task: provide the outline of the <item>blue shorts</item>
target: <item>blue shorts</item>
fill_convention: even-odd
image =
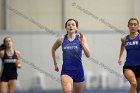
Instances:
[[[83,69],[82,71],[80,70],[81,71],[77,70],[72,71],[74,70],[62,70],[61,73],[61,75],[66,75],[70,76],[73,80],[73,82],[77,83],[85,81],[84,73]]]

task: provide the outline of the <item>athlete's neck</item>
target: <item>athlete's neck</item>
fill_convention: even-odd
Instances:
[[[11,47],[10,47],[6,49],[6,51],[13,52],[15,50]]]
[[[11,46],[11,48],[7,48],[6,51],[6,52],[8,56],[12,56],[14,54],[14,50]]]
[[[130,37],[131,39],[135,38],[138,34],[138,32],[133,32],[135,33],[130,33]]]
[[[75,39],[76,35],[75,33],[69,33],[68,35],[68,39],[71,41],[73,41]]]

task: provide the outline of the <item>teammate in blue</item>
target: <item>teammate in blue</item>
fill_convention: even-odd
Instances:
[[[3,43],[0,47],[0,57],[2,60],[2,67],[0,79],[0,93],[14,93],[16,85],[17,75],[17,68],[21,68],[21,64],[20,57],[21,55],[19,51],[15,51],[13,47],[13,42],[11,38],[9,37],[5,37],[3,41]]]
[[[84,72],[82,64],[82,50],[83,50],[86,57],[90,57],[90,50],[88,46],[87,41],[85,37],[82,33],[77,33],[78,27],[78,21],[74,19],[68,19],[65,24],[65,28],[67,32],[67,34],[57,39],[57,40],[54,44],[52,48],[52,57],[54,62],[55,70],[56,71],[58,72],[59,71],[59,67],[56,61],[56,49],[60,46],[62,45],[63,57],[63,63],[61,73],[61,79],[62,89],[63,93],[71,93],[73,89],[73,92],[76,93],[82,93],[84,87],[84,83],[85,79],[84,76]]]
[[[138,30],[139,26],[139,23],[137,19],[135,18],[131,18],[128,22],[128,27],[130,31],[130,34],[126,36],[122,36],[121,40],[122,44],[121,45],[119,58],[118,62],[120,66],[122,63],[122,56],[125,48],[126,49],[127,57],[126,55],[126,60],[123,67],[123,73],[125,77],[130,83],[131,84],[130,93],[139,93],[140,87],[140,35],[138,31],[140,30]]]

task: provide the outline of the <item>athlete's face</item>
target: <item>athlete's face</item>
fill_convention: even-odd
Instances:
[[[11,38],[6,38],[4,41],[7,48],[11,48],[13,46],[13,42]]]
[[[68,33],[75,33],[77,31],[77,27],[75,21],[71,20],[72,21],[68,21],[66,27],[67,32],[68,30]]]
[[[137,21],[135,20],[131,20],[128,25],[128,27],[131,33],[133,33],[137,32],[137,31],[139,27],[139,25]]]

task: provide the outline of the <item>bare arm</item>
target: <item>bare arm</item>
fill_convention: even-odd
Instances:
[[[52,47],[52,56],[55,67],[55,71],[59,71],[58,65],[56,61],[56,52],[57,48],[59,48],[63,41],[63,37],[59,37],[61,38],[58,38]]]
[[[2,51],[1,45],[0,47],[0,51]]]
[[[82,33],[79,33],[79,39],[81,43],[83,50],[87,58],[88,57],[89,59],[90,55],[90,51],[87,41],[85,37]]]
[[[22,63],[21,60],[21,55],[20,51],[16,51],[17,59],[16,64],[17,68],[21,68],[22,65],[20,64]]]
[[[0,57],[1,59],[4,55],[4,50],[2,46],[4,45],[2,43],[0,46]]]
[[[1,59],[4,55],[4,50],[0,50],[0,57]]]
[[[122,44],[121,42],[121,44],[119,57],[118,64],[121,65],[122,63],[122,56],[124,52],[125,46],[125,40],[126,36],[122,36],[121,39]]]
[[[2,43],[0,46],[0,57],[1,59],[4,55],[4,52],[3,45]]]
[[[22,59],[21,58],[21,54],[20,51],[16,51],[17,59],[18,60]]]

